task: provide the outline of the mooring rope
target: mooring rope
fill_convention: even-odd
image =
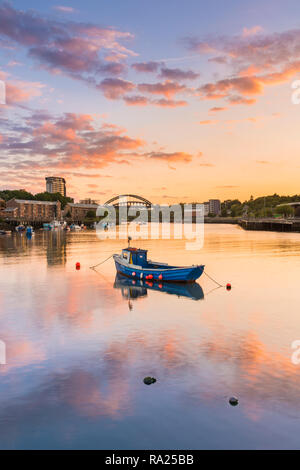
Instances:
[[[225,285],[223,285],[218,282],[206,273],[206,271],[204,271],[204,274],[211,280],[220,287],[225,287]]]
[[[112,255],[114,254],[111,255],[103,261],[94,266],[91,266],[90,269],[94,269],[107,261],[114,256]]]

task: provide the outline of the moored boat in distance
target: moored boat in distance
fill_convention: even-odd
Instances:
[[[135,279],[150,281],[165,282],[193,282],[201,276],[204,270],[204,265],[195,265],[184,267],[176,266],[172,266],[165,263],[154,262],[147,259],[147,250],[129,247],[122,250],[122,254],[113,254],[117,272],[125,276]]]

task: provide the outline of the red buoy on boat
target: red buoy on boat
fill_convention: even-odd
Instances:
[[[162,280],[163,278],[162,274],[161,273],[158,277],[159,280]]]
[[[232,284],[228,283],[226,284],[226,288],[228,291],[231,290],[231,285]]]
[[[153,276],[154,275],[150,274],[146,276],[146,279],[153,279]]]
[[[136,276],[136,272],[132,272],[132,276]]]

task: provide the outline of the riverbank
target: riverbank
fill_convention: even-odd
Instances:
[[[240,218],[228,217],[205,217],[204,219],[204,223],[215,224],[235,224],[235,225],[239,224]]]
[[[268,218],[270,219],[264,218],[266,219],[240,219],[239,224],[242,228],[246,230],[263,231],[288,232],[300,232],[300,219],[278,219]]]

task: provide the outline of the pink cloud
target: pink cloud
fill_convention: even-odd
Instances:
[[[213,120],[203,120],[198,123],[201,125],[206,125],[215,124],[219,121]]]
[[[161,82],[152,84],[146,84],[146,83],[138,85],[138,87],[139,91],[151,94],[159,94],[163,95],[167,98],[172,98],[173,96],[186,90],[186,87],[176,82],[166,80],[165,82]]]
[[[123,98],[127,105],[132,106],[145,106],[150,103],[149,102],[147,98],[143,96],[140,96],[137,95],[133,96],[126,96]]]
[[[131,82],[122,79],[116,78],[107,78],[102,81],[98,86],[98,87],[104,94],[108,99],[113,99],[111,100],[117,99],[121,97],[135,88],[135,85]]]
[[[210,113],[211,111],[212,113],[224,111],[228,109],[227,107],[214,107],[210,109]]]
[[[64,6],[63,6],[54,6],[53,8],[58,11],[65,13],[73,13],[77,11],[72,7]]]
[[[261,27],[256,26],[249,29],[244,29],[243,35],[217,37],[213,37],[205,41],[195,38],[185,38],[184,42],[189,50],[210,56],[208,60],[223,63],[231,69],[230,77],[212,81],[200,86],[198,90],[202,99],[227,99],[230,104],[251,104],[255,103],[254,95],[262,95],[265,87],[285,83],[300,72],[300,29],[296,29],[279,33],[263,34]]]
[[[252,98],[253,99],[250,99],[243,97],[235,95],[228,97],[228,102],[232,105],[241,105],[239,104],[248,105],[252,105],[256,103],[256,99]]]
[[[261,26],[257,25],[250,28],[244,27],[243,30],[243,37],[247,37],[256,35],[257,34],[262,32],[263,30],[263,28]]]
[[[152,101],[153,104],[157,106],[169,108],[173,108],[185,106],[188,104],[186,101],[182,100],[176,100],[161,98],[162,99]]]
[[[132,34],[108,27],[104,28],[97,25],[86,23],[79,23],[59,20],[42,16],[37,12],[31,10],[25,11],[17,10],[7,3],[0,5],[0,40],[9,41],[13,47],[17,44],[27,50],[29,56],[51,73],[63,73],[77,80],[80,79],[96,87],[96,79],[99,75],[118,75],[126,70],[126,65],[121,60],[136,54],[132,51],[126,48],[122,43],[133,38]],[[105,61],[108,51],[110,55],[115,55],[115,61],[109,64]],[[65,10],[72,7],[58,7]]]
[[[33,98],[42,95],[41,89],[45,86],[39,82],[12,81],[6,81],[6,101],[8,105],[12,105],[28,101]]]
[[[157,72],[158,69],[161,64],[160,62],[148,61],[150,62],[146,62],[134,63],[130,66],[138,72],[147,73],[152,73]]]
[[[166,161],[174,161],[188,163],[192,161],[193,157],[193,155],[185,152],[170,152],[172,153],[164,152],[149,152],[151,153],[143,154],[148,157],[148,158],[161,160]]]
[[[187,71],[179,69],[171,69],[165,67],[161,69],[160,74],[159,76],[164,79],[171,80],[175,80],[179,81],[186,80],[193,80],[199,77],[201,75],[198,73],[194,72],[191,70],[187,70]]]
[[[35,118],[27,118],[27,128],[25,122],[21,134],[17,125],[15,130],[12,122],[11,129],[4,142],[0,144],[1,151],[8,157],[18,155],[18,162],[13,165],[14,171],[43,170],[53,168],[73,169],[80,168],[101,168],[112,162],[123,161],[127,151],[131,152],[143,148],[145,143],[140,138],[132,138],[125,134],[125,131],[113,125],[100,126],[90,115],[84,115],[68,113],[58,118],[49,118],[41,123]]]
[[[123,98],[126,104],[130,106],[143,106],[152,105],[164,108],[173,108],[185,106],[187,105],[187,102],[182,100],[175,100],[163,98],[157,100],[153,100],[149,99],[144,96],[141,96],[138,95],[134,96],[126,96]]]

